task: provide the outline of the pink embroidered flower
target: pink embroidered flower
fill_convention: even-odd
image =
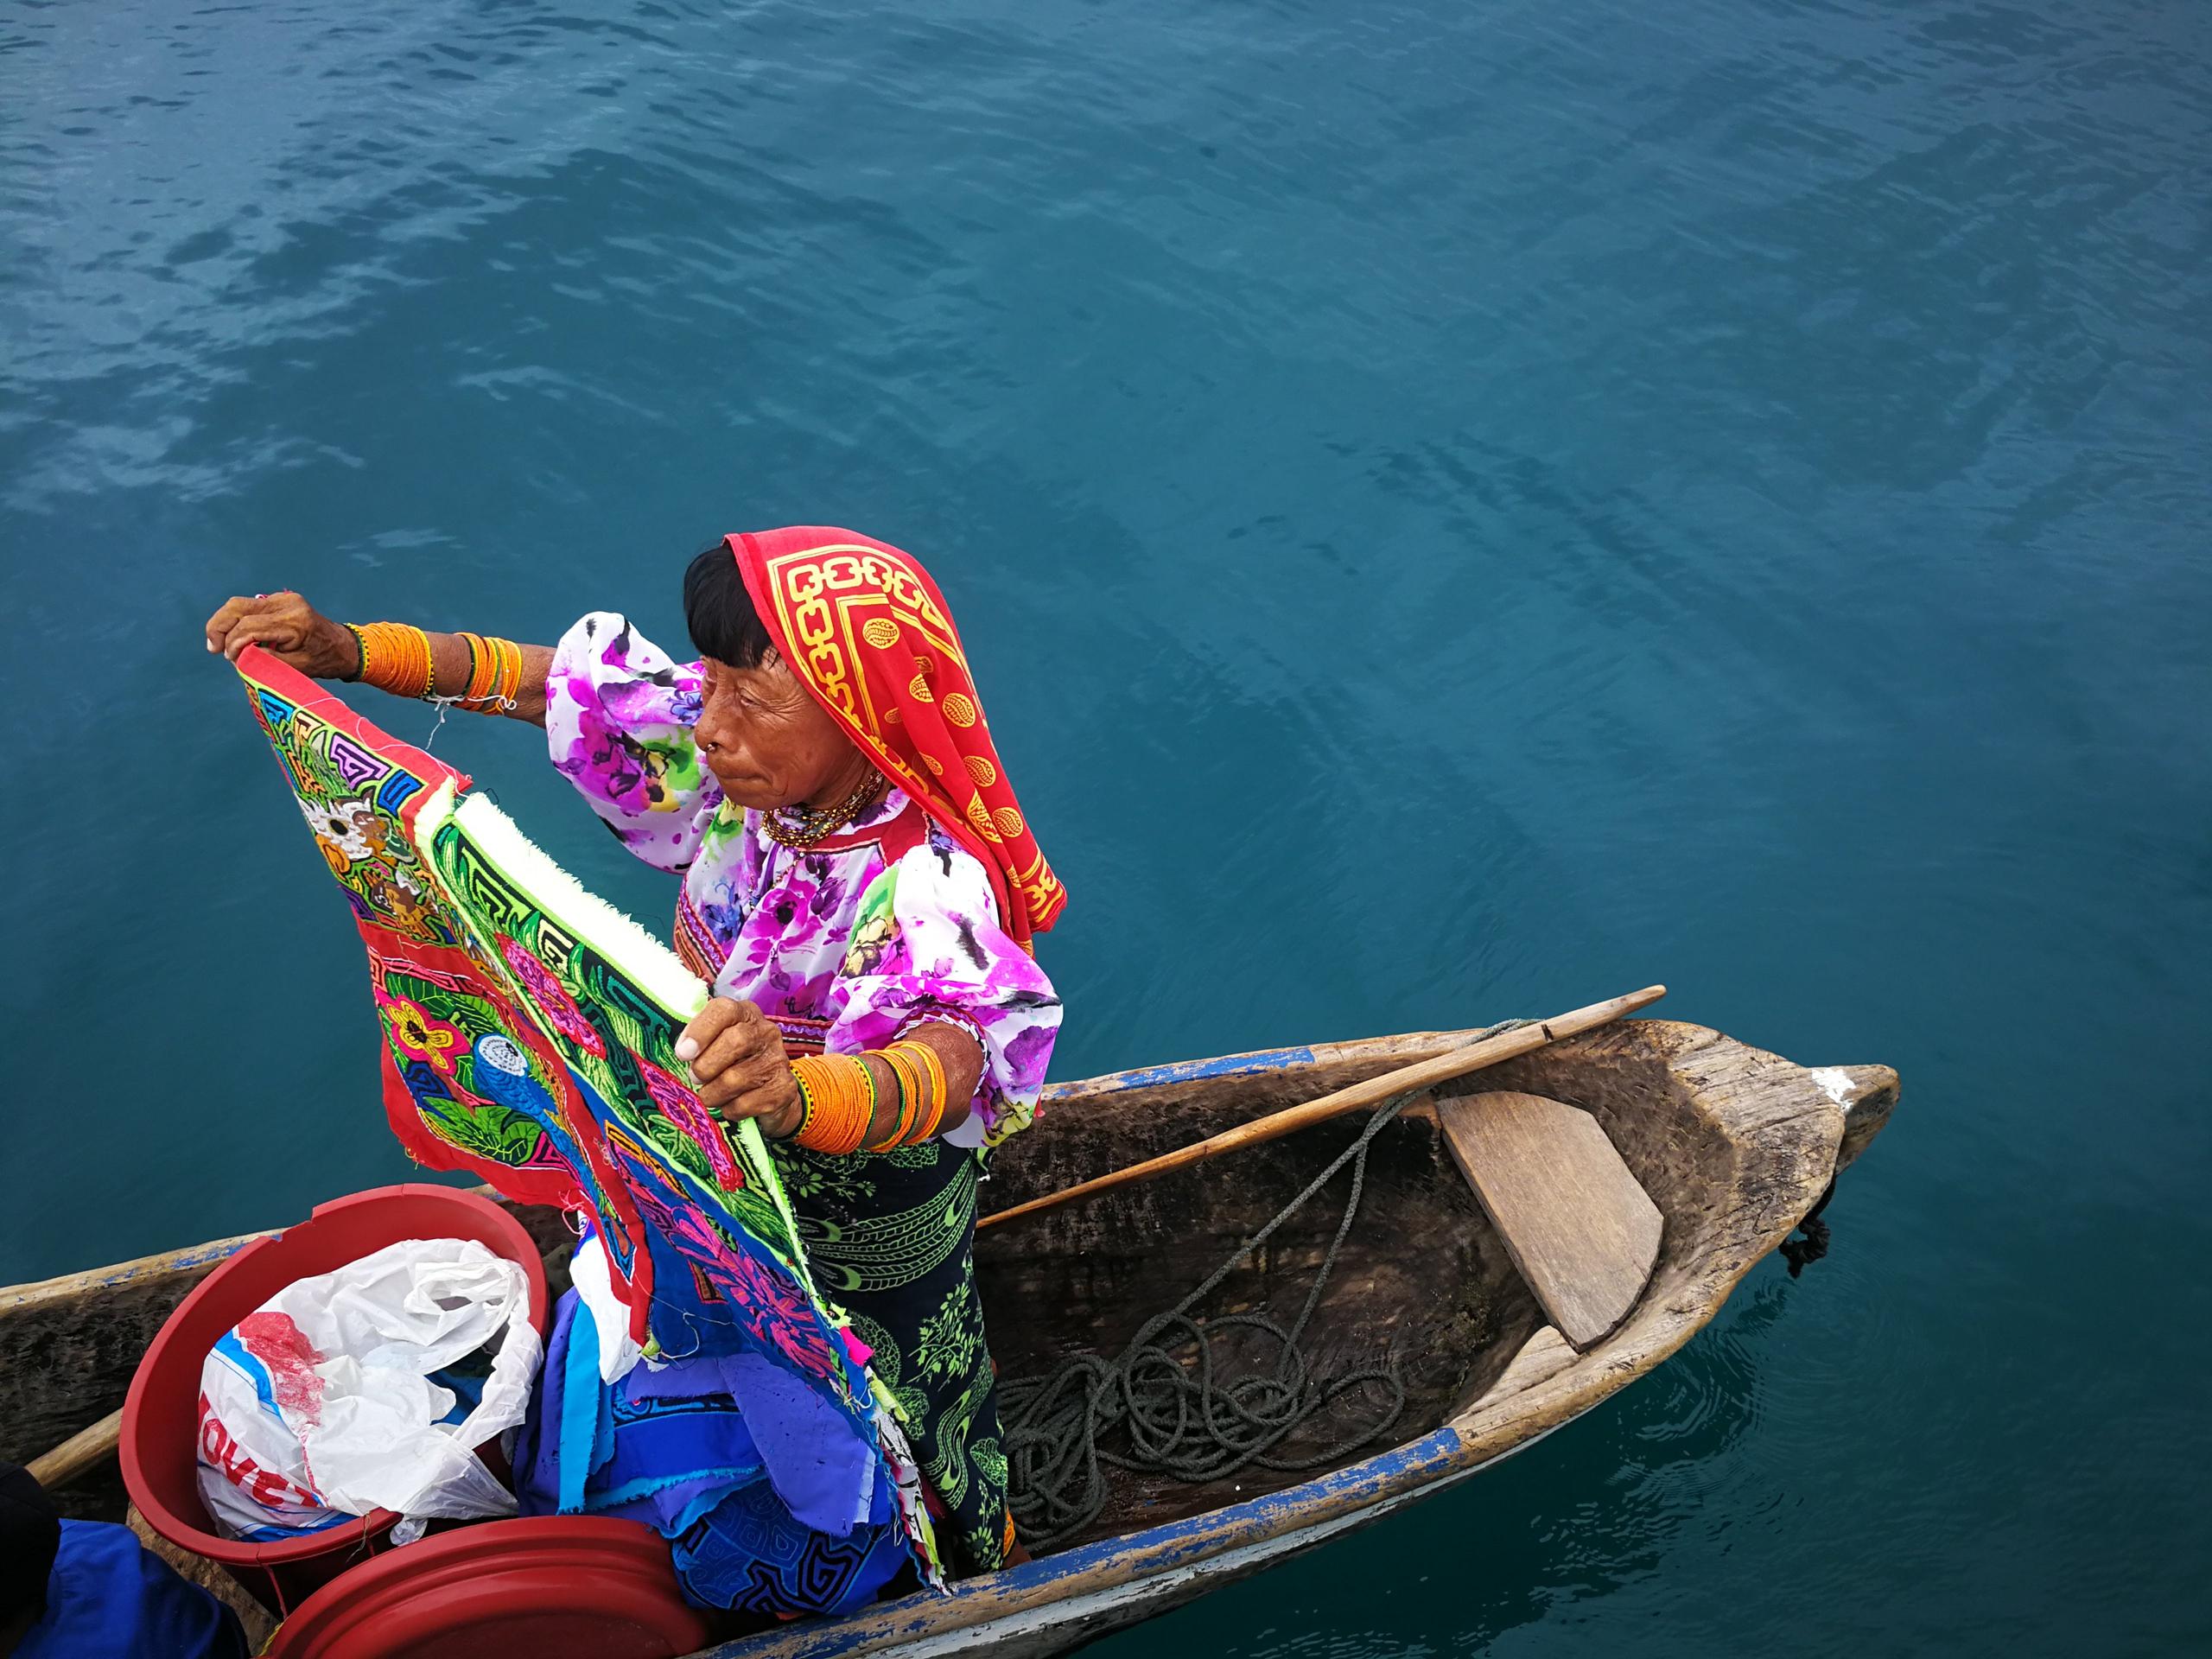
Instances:
[[[604,1039],[582,1014],[577,1004],[546,967],[517,941],[503,935],[500,938],[501,954],[531,1002],[563,1035],[598,1058],[606,1057]]]
[[[850,1399],[845,1370],[817,1310],[790,1276],[768,1271],[715,1232],[691,1206],[672,1210],[645,1182],[638,1182],[632,1189],[645,1218],[670,1239],[682,1254],[695,1263],[756,1338],[782,1354],[803,1372],[835,1382],[841,1395]]]
[[[689,1088],[659,1068],[640,1058],[639,1062],[652,1098],[664,1116],[706,1154],[718,1185],[725,1192],[738,1190],[744,1183],[743,1174],[715,1116]]]

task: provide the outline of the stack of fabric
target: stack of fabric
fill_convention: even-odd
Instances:
[[[513,1452],[517,1492],[524,1515],[586,1514],[640,1521],[668,1537],[683,1587],[700,1605],[766,1614],[841,1613],[865,1605],[908,1564],[908,1543],[892,1477],[913,1493],[918,1479],[912,1465],[880,1459],[848,1433],[821,1396],[760,1354],[736,1353],[648,1360],[626,1335],[627,1314],[613,1293],[600,1240],[587,1235],[571,1263],[575,1287],[560,1301],[541,1382]]]

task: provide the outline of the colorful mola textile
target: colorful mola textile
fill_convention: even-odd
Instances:
[[[412,1157],[432,1168],[473,1172],[516,1201],[607,1210],[611,1249],[637,1239],[635,1212],[603,1189],[587,1192],[576,1173],[612,1169],[573,1137],[574,1094],[552,1050],[498,982],[485,976],[457,918],[419,858],[413,833],[420,810],[442,785],[462,790],[470,780],[424,753],[391,738],[276,659],[255,649],[238,664],[253,707],[327,866],[346,895],[368,953],[374,1001],[385,1039],[384,1095],[391,1127]],[[532,1077],[554,1105],[516,1100],[508,1077]]]
[[[615,1287],[648,1354],[759,1356],[800,1382],[824,1404],[837,1431],[862,1443],[869,1487],[890,1491],[905,1443],[862,1363],[867,1351],[814,1287],[777,1169],[753,1123],[726,1128],[685,1084],[673,1043],[709,993],[666,948],[576,884],[452,769],[382,732],[257,647],[238,660],[253,705],[331,870],[348,895],[366,948],[384,1046],[386,1110],[404,1147],[426,1165],[475,1173],[510,1198],[585,1211],[605,1241]],[[935,1552],[918,1503],[901,1503],[901,1519],[918,1560],[933,1577]]]

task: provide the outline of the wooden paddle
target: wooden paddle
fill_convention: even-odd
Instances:
[[[1654,986],[1541,1021],[1500,1033],[1255,1120],[1179,1149],[981,1217],[977,1230],[1282,1136],[1315,1123],[1372,1106],[1395,1095],[1425,1088],[1537,1050],[1554,1042],[1599,1027],[1654,1003],[1666,994],[1664,986]]]
[[[39,1484],[50,1490],[70,1482],[117,1452],[124,1412],[119,1408],[30,1462],[26,1470]]]

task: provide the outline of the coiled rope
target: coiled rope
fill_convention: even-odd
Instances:
[[[1332,1462],[1387,1433],[1404,1410],[1407,1395],[1395,1351],[1370,1364],[1323,1376],[1300,1344],[1358,1213],[1370,1143],[1417,1094],[1394,1096],[1376,1109],[1354,1141],[1282,1209],[1233,1250],[1196,1289],[1143,1326],[1117,1357],[1072,1355],[1041,1375],[1000,1382],[1002,1445],[1008,1464],[1009,1505],[1020,1538],[1033,1551],[1048,1548],[1089,1528],[1106,1507],[1110,1467],[1195,1483],[1217,1480],[1248,1466],[1295,1472]],[[1288,1327],[1257,1312],[1200,1319],[1192,1311],[1349,1164],[1352,1174],[1343,1214],[1297,1318]],[[1280,1449],[1296,1430],[1355,1393],[1376,1402],[1371,1415],[1324,1447],[1294,1453]],[[1274,1345],[1274,1359],[1233,1374],[1213,1346],[1216,1338],[1234,1332],[1252,1333]],[[1475,1034],[1474,1041],[1530,1022],[1516,1019]]]

